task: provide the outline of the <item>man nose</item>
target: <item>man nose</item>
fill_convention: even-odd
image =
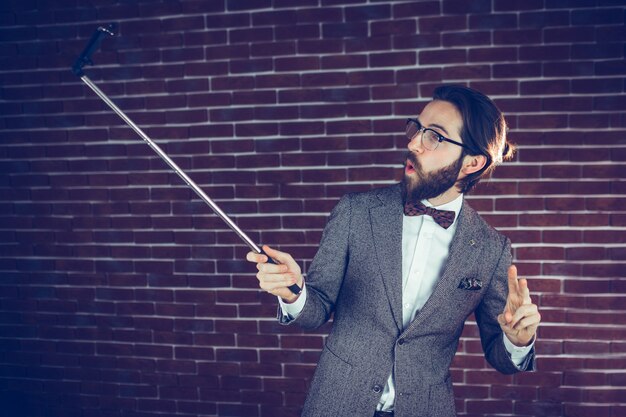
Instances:
[[[419,153],[423,153],[422,138],[423,131],[418,131],[408,143],[407,148],[411,151]]]

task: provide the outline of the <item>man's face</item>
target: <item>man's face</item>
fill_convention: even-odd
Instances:
[[[406,158],[403,182],[405,187],[404,192],[405,200],[415,202],[436,197],[444,193],[454,186],[459,177],[459,173],[463,162],[461,147],[443,140],[433,152],[423,147],[421,140],[422,134],[418,133],[408,144],[408,152]],[[431,101],[423,110],[418,119],[423,127],[431,128],[446,137],[462,143],[460,135],[462,127],[462,116],[453,104],[445,101]]]

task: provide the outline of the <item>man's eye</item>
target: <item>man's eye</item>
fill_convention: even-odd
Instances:
[[[429,141],[434,142],[438,142],[438,136],[432,131],[429,130],[425,132],[427,133],[426,137]]]

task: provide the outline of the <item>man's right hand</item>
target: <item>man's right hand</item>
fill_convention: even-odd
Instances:
[[[245,258],[250,262],[256,263],[258,271],[257,276],[260,288],[283,299],[287,303],[292,303],[297,300],[299,296],[292,293],[288,287],[296,283],[301,289],[303,285],[303,278],[300,267],[288,253],[277,251],[264,244],[263,251],[273,259],[279,263],[275,264],[268,263],[268,256],[249,251]]]

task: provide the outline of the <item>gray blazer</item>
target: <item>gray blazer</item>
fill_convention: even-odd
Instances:
[[[308,417],[346,416],[369,417],[373,415],[388,377],[394,370],[396,395],[394,409],[395,417],[448,417],[456,415],[451,379],[449,370],[467,317],[474,312],[478,324],[485,357],[494,368],[507,375],[518,372],[504,346],[501,331],[496,319],[504,308],[507,292],[507,268],[511,264],[510,241],[492,228],[464,201],[458,220],[458,224],[443,273],[431,296],[407,329],[402,329],[402,233],[403,211],[400,184],[389,187],[344,196],[333,210],[323,234],[319,249],[309,269],[306,281],[308,296],[301,314],[294,320],[284,319],[280,308],[278,316],[281,323],[297,323],[304,328],[313,329],[323,325],[334,313],[332,329],[327,339],[312,381],[302,415]],[[535,359],[533,350],[521,366],[523,370],[533,370]]]

